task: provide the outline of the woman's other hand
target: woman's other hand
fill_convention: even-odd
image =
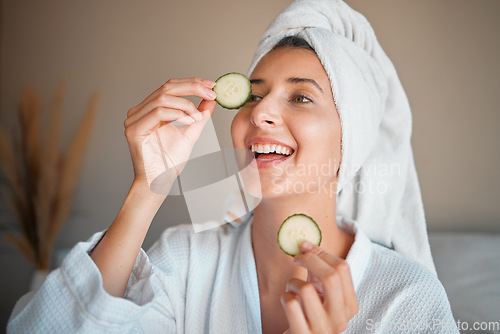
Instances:
[[[162,176],[162,180],[170,186],[184,167],[189,158],[194,145],[208,120],[213,113],[216,104],[214,100],[216,96],[212,89],[216,82],[197,78],[186,78],[182,79],[170,79],[138,105],[129,110],[124,125],[134,170],[134,182],[147,182],[150,187],[151,182],[167,170],[167,174]],[[191,101],[182,97],[186,96],[196,96],[203,99],[197,108]],[[172,121],[177,121],[183,125],[175,125]],[[161,138],[159,146],[157,137]],[[166,169],[165,163],[169,166]]]
[[[325,252],[322,248],[307,242],[302,242],[301,247],[303,254],[295,256],[294,261],[297,265],[305,267],[308,271],[307,281],[293,278],[287,284],[286,292],[282,294],[281,300],[290,326],[286,333],[300,334],[309,333],[342,333],[347,327],[348,322],[358,311],[358,304],[348,264],[342,259]]]

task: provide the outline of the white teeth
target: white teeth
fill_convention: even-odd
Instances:
[[[251,147],[251,151],[255,153],[274,153],[286,155],[290,155],[293,151],[289,148],[283,147],[281,145],[271,144],[263,144],[265,145],[259,144],[253,144]]]

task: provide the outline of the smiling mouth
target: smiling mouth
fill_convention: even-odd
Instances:
[[[251,147],[251,151],[254,155],[255,159],[262,161],[267,161],[278,160],[286,158],[295,152],[291,148],[280,145],[274,144],[253,144]]]

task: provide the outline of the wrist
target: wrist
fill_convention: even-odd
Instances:
[[[131,186],[129,191],[129,195],[136,198],[140,198],[148,203],[160,207],[163,202],[167,196],[166,194],[159,194],[152,192],[146,180],[134,179]]]

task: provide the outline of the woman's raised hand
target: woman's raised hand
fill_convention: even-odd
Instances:
[[[290,327],[285,334],[328,333],[340,333],[346,329],[348,321],[358,312],[358,304],[348,264],[344,260],[326,252],[322,248],[307,242],[303,242],[300,247],[304,253],[294,257],[295,263],[308,269],[308,276],[307,281],[293,278],[289,281],[281,299]]]
[[[102,238],[89,254],[101,272],[104,289],[112,296],[123,297],[135,262],[153,219],[175,180],[189,158],[194,145],[215,108],[215,95],[211,90],[216,82],[194,78],[169,80],[138,105],[129,110],[124,124],[126,136],[134,167],[134,181],[116,218]],[[182,96],[196,96],[203,99],[198,108]],[[151,183],[161,175],[161,192],[152,190]],[[177,126],[173,121],[177,121],[183,125]]]
[[[152,181],[162,174],[162,181],[171,185],[183,168],[188,160],[194,145],[208,120],[213,113],[216,104],[214,100],[216,96],[212,89],[216,82],[197,78],[186,78],[182,79],[172,79],[168,81],[139,104],[128,111],[126,119],[124,123],[126,136],[133,163],[134,173],[134,181],[145,182],[150,186]],[[183,96],[196,96],[203,99],[197,108],[192,102]],[[172,121],[177,121],[183,125],[175,125]],[[161,144],[157,143],[159,137]]]

